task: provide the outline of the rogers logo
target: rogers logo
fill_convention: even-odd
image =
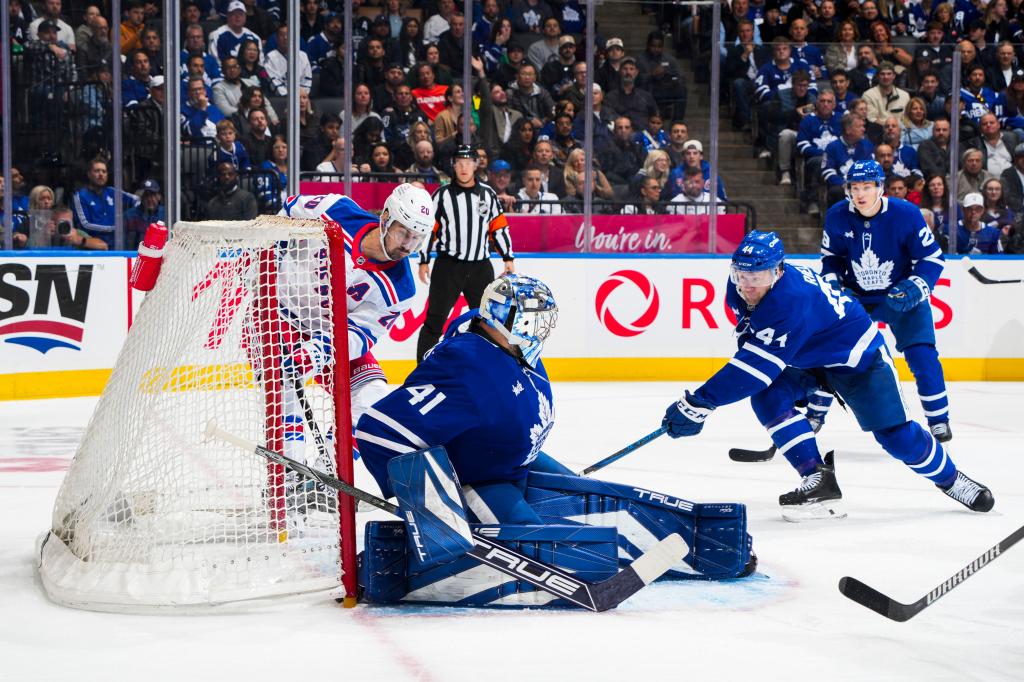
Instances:
[[[607,280],[600,285],[596,293],[595,302],[596,313],[599,320],[611,333],[621,337],[631,337],[641,334],[656,319],[659,309],[659,296],[656,289],[644,274],[633,270],[621,270],[609,275]],[[623,324],[609,310],[608,299],[615,290],[628,283],[636,287],[643,297],[644,311],[631,322]]]

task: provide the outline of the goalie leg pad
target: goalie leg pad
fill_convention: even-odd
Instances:
[[[424,567],[461,556],[474,547],[465,512],[465,507],[457,477],[444,448],[439,446],[394,457],[389,460],[387,468],[391,487],[397,498],[402,517],[409,526],[408,540],[414,561]]]
[[[366,602],[383,604],[401,602],[474,607],[532,607],[549,606],[566,607],[570,604],[536,588],[527,582],[516,580],[469,557],[464,556],[423,569],[413,561],[405,537],[408,528],[401,521],[370,521],[366,525],[364,551],[360,556],[360,580]],[[471,524],[473,531],[527,555],[571,572],[578,578],[589,581],[602,581],[614,576],[618,569],[615,528],[603,527]]]
[[[701,504],[637,487],[616,484],[585,477],[530,472],[526,499],[544,522],[612,526],[617,528],[620,565],[625,565],[671,533],[679,533],[690,549],[682,561],[667,572],[666,577],[678,579],[725,579],[743,576],[751,557],[751,541],[747,533],[745,506],[737,503]]]

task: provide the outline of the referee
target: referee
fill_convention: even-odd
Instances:
[[[494,249],[503,257],[505,273],[514,273],[513,254],[507,220],[493,188],[476,180],[477,154],[473,145],[460,145],[454,155],[454,181],[434,191],[433,198],[436,221],[432,235],[420,252],[419,279],[429,285],[428,306],[425,322],[418,338],[417,361],[439,341],[445,322],[460,294],[464,294],[471,308],[478,308],[484,288],[496,277],[489,259],[489,243],[493,241]],[[430,270],[430,253],[436,244],[437,256],[432,276]]]

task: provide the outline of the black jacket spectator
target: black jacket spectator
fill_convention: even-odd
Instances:
[[[648,117],[657,111],[657,105],[652,95],[647,91],[634,87],[631,92],[627,92],[622,85],[617,89],[608,94],[605,101],[608,106],[620,115],[626,116],[630,119],[635,130],[646,130]]]
[[[616,128],[612,142],[604,147],[598,155],[601,168],[610,182],[614,185],[628,185],[643,165],[646,154],[642,146],[637,142],[633,140],[633,131],[631,127],[621,128],[626,122],[623,117],[615,121]]]

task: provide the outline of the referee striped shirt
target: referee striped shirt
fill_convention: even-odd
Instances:
[[[420,263],[425,264],[430,262],[430,253],[435,247],[438,254],[444,254],[461,261],[480,261],[489,257],[489,242],[493,242],[493,247],[501,256],[504,261],[514,260],[507,219],[495,192],[491,187],[478,181],[471,187],[462,187],[454,181],[435,190],[433,197],[436,220],[431,237],[420,252]]]

